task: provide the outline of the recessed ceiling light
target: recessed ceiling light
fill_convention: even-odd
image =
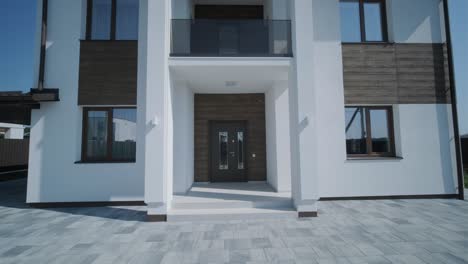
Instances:
[[[238,82],[236,81],[226,81],[225,83],[226,87],[233,87],[238,85]]]

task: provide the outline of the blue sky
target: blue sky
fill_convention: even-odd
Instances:
[[[468,0],[449,0],[449,6],[452,29],[452,39],[454,52],[455,74],[457,89],[458,107],[459,111],[460,133],[463,134],[468,134]]]
[[[26,91],[35,86],[36,80],[33,80],[33,55],[34,27],[36,12],[36,0],[1,0],[0,17],[0,35],[5,37],[5,41],[0,41],[0,91],[13,90],[19,90]],[[468,24],[468,0],[449,0],[451,16],[453,40],[455,57],[457,89],[459,106],[460,128],[462,134],[468,134],[468,30],[466,29]]]
[[[0,43],[0,91],[11,90],[28,90],[34,86],[33,75],[33,60],[34,54],[33,45],[35,32],[36,6],[36,0],[1,0],[0,13],[0,36],[2,36],[2,40]]]

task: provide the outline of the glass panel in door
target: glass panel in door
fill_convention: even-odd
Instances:
[[[238,169],[244,169],[244,154],[243,156],[244,150],[244,133],[242,132],[237,132],[237,136],[238,152]]]
[[[229,169],[228,162],[228,132],[219,132],[219,169],[222,170],[227,170]]]

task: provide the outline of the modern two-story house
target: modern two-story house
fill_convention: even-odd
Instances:
[[[178,209],[176,198],[189,192],[193,186],[207,186],[211,183],[234,188],[240,182],[267,184],[280,196],[288,200],[293,211],[300,216],[316,216],[322,199],[395,198],[455,198],[462,194],[457,151],[456,126],[453,121],[450,64],[446,33],[446,15],[443,0],[83,0],[39,0],[37,46],[39,89],[33,92],[48,98],[32,111],[27,202],[36,205],[71,203],[144,203],[152,220],[165,220]]]

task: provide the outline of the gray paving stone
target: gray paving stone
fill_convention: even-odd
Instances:
[[[414,255],[390,255],[384,257],[391,261],[391,263],[398,264],[425,264],[425,262],[421,259]]]
[[[28,250],[32,248],[31,246],[14,246],[14,247],[8,250],[2,254],[2,257],[16,257]]]
[[[0,263],[100,263],[171,263],[374,263],[429,263],[468,263],[468,202],[455,200],[397,200],[361,201],[328,201],[319,203],[319,217],[311,219],[243,220],[218,222],[178,223],[145,223],[145,207],[125,207],[33,209],[24,205],[24,182],[0,182]]]

